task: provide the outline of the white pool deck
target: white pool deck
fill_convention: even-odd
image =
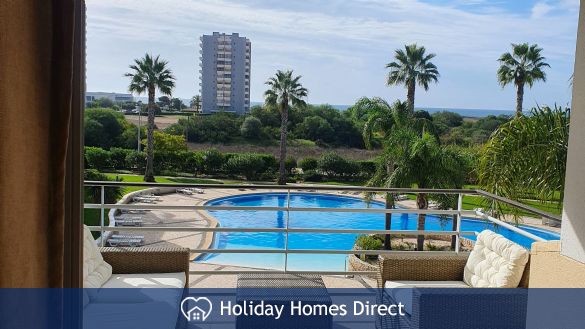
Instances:
[[[216,221],[207,211],[153,210],[143,214],[124,214],[119,217],[140,217],[143,221],[143,226],[163,226],[212,227],[216,226]],[[173,232],[141,232],[136,234],[144,235],[146,246],[175,246],[188,248],[203,249],[209,248],[212,242],[213,233]],[[186,195],[173,193],[160,196],[160,200],[154,203],[164,205],[202,205],[210,200],[230,196],[254,193],[282,192],[282,190],[258,190],[241,188],[243,189],[207,189],[201,194]],[[190,287],[201,287],[210,288],[214,287],[229,288],[236,286],[237,275],[225,275],[215,274],[211,275],[190,275]],[[327,288],[366,288],[375,287],[375,280],[361,276],[356,276],[352,278],[343,276],[322,276]],[[224,265],[206,264],[192,262],[190,270],[211,270],[219,272],[225,271],[251,270],[246,268]],[[542,225],[541,220],[534,218],[522,218],[523,223],[553,231],[560,232],[559,228]],[[309,193],[323,193],[362,198],[362,194],[357,192],[317,191],[312,192],[302,191]],[[415,202],[411,200],[397,202],[401,207],[416,208]],[[290,192],[298,192],[293,188]],[[378,197],[379,202],[384,200]],[[139,202],[134,204],[143,204]]]

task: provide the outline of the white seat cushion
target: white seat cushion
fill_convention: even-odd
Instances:
[[[529,259],[529,254],[528,250],[496,233],[488,230],[483,230],[478,236],[474,247],[465,266],[464,273],[464,282],[473,287],[506,288],[514,288],[518,287],[526,265]]]
[[[158,302],[154,301],[142,303],[126,303],[122,304],[116,303],[91,303],[83,310],[83,329],[124,329],[139,328],[144,329],[175,328],[179,314],[180,298],[174,305],[163,302]]]
[[[470,288],[464,281],[386,281],[384,285],[385,290],[395,303],[401,302],[404,306],[404,310],[409,314],[412,314],[413,294],[413,289],[418,288]]]
[[[135,274],[113,274],[111,278],[98,290],[94,292],[91,303],[133,303],[162,302],[174,306],[180,303],[185,285],[186,279],[184,271],[176,273]],[[109,288],[119,288],[117,289],[107,289]]]
[[[178,272],[176,273],[159,273],[137,274],[113,274],[109,280],[101,288],[184,288],[186,281],[185,272]]]
[[[112,274],[112,269],[111,265],[105,262],[88,227],[84,225],[83,259],[83,284],[84,288],[99,288],[107,281],[108,281]]]

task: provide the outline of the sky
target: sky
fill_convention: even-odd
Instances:
[[[148,52],[166,59],[176,78],[176,87],[172,96],[187,99],[199,93],[199,36],[214,32],[237,33],[250,39],[252,44],[251,101],[262,101],[266,80],[278,70],[293,69],[309,92],[308,102],[315,104],[352,104],[362,96],[379,96],[391,101],[406,98],[406,91],[402,86],[386,86],[387,64],[393,60],[394,50],[415,42],[437,56],[433,61],[441,74],[438,84],[432,85],[428,91],[418,87],[416,97],[416,107],[432,107],[513,110],[515,105],[515,91],[513,86],[502,88],[497,81],[498,56],[511,49],[510,43],[538,43],[551,68],[547,70],[547,83],[539,82],[525,92],[525,109],[537,105],[569,105],[571,96],[570,78],[573,72],[579,0],[358,0],[292,0],[286,1],[252,0],[87,0],[87,91],[127,92],[129,81],[124,75],[132,61]]]

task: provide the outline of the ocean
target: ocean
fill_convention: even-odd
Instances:
[[[508,115],[512,116],[516,113],[512,110],[506,110],[484,109],[476,109],[454,108],[447,108],[425,107],[417,107],[417,110],[423,110],[427,111],[432,114],[433,113],[443,111],[448,111],[457,113],[464,117],[477,118],[485,117],[489,115],[496,115],[494,116],[503,115]],[[341,111],[346,110],[353,105],[331,105],[332,107]],[[258,102],[251,102],[252,106],[257,105],[261,105],[264,103]]]

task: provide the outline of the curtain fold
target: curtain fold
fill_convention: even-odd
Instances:
[[[0,287],[64,287],[67,257],[65,247],[67,215],[67,197],[66,179],[68,152],[69,138],[80,138],[70,135],[72,113],[78,95],[72,94],[80,88],[74,88],[75,36],[76,11],[80,3],[76,0],[46,1],[24,0],[2,0],[0,6],[0,226]]]

